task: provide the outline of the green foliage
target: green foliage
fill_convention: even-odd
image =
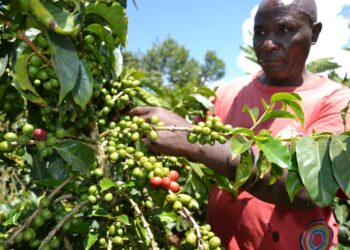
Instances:
[[[232,184],[223,176],[218,177],[203,165],[190,162],[185,159],[150,153],[141,140],[147,135],[156,140],[158,129],[162,129],[161,122],[148,123],[141,118],[128,116],[129,110],[137,105],[161,106],[175,111],[188,119],[205,116],[207,111],[213,107],[208,98],[216,95],[210,88],[190,85],[204,77],[206,82],[223,77],[223,64],[213,52],[208,53],[203,68],[194,60],[189,58],[189,52],[172,40],[166,45],[167,61],[163,66],[169,74],[169,79],[177,83],[188,83],[185,88],[156,85],[152,78],[123,64],[121,51],[125,45],[127,33],[126,1],[44,1],[33,0],[29,2],[18,0],[1,9],[0,36],[1,41],[0,66],[0,173],[2,177],[0,181],[0,247],[20,249],[45,249],[49,248],[96,249],[111,247],[121,249],[182,249],[202,249],[209,245],[221,245],[213,233],[203,236],[211,231],[207,227],[190,247],[186,241],[186,234],[196,232],[196,236],[201,234],[200,225],[204,226],[204,212],[211,183],[216,180],[225,188],[232,188]],[[188,75],[176,71],[183,66]],[[172,200],[166,199],[170,195],[174,196]],[[155,76],[162,76],[160,70]]]

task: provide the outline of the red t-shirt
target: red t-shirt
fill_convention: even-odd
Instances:
[[[256,250],[258,249],[267,250],[328,249],[337,243],[338,228],[330,207],[322,208],[315,206],[308,209],[294,209],[267,203],[242,190],[236,199],[226,192],[214,187],[209,198],[207,214],[207,220],[212,226],[214,232],[221,238],[224,245],[231,250],[242,249]],[[262,115],[263,109],[261,98],[268,102],[273,94],[279,92],[290,92],[297,93],[301,96],[305,119],[304,128],[296,121],[288,119],[278,119],[267,121],[256,129],[256,132],[263,128],[271,130],[273,135],[291,131],[307,135],[313,132],[342,132],[344,128],[340,112],[347,104],[350,99],[350,89],[323,77],[314,82],[306,83],[298,87],[279,87],[263,85],[257,77],[257,75],[247,76],[233,81],[218,90],[215,105],[215,114],[221,117],[222,121],[235,127],[252,127],[252,121],[248,114],[242,111],[243,106],[258,107]],[[350,115],[348,115],[348,123],[350,126]]]

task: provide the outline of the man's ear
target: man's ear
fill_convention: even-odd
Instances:
[[[312,29],[312,44],[316,44],[317,41],[320,33],[322,29],[322,24],[321,22],[317,22],[313,24]]]

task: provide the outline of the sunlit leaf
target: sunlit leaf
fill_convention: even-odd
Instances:
[[[268,112],[261,118],[261,122],[271,119],[280,118],[285,118],[294,119],[294,115],[289,112],[285,110],[274,110],[269,112]]]
[[[100,184],[101,189],[104,191],[109,189],[115,186],[114,182],[111,179],[107,178],[103,178],[103,179]]]
[[[84,249],[87,250],[91,248],[98,239],[98,234],[90,233],[89,233],[85,239],[84,242]]]
[[[246,105],[244,106],[242,111],[248,113],[250,116],[254,124],[256,123],[259,113],[259,109],[256,107],[250,108]]]
[[[123,68],[123,58],[121,52],[119,48],[115,48],[113,51],[114,59],[114,70],[117,77],[119,77],[121,75]]]
[[[230,139],[231,150],[232,158],[235,158],[244,152],[248,150],[249,150],[253,143],[253,141],[251,140],[246,139],[245,137],[239,134],[234,134]]]
[[[212,111],[210,112],[214,112],[214,106],[212,102],[211,102],[205,97],[199,94],[192,94],[191,96],[195,98],[197,102],[198,102],[203,105],[206,109]]]
[[[278,101],[301,101],[301,98],[299,94],[295,93],[286,93],[282,92],[280,93],[276,93],[272,95],[270,100],[270,104],[275,103]]]
[[[127,34],[127,28],[128,20],[125,15],[125,11],[123,7],[122,6],[118,4],[114,4],[113,6],[107,6],[106,4],[100,3],[96,3],[98,4],[89,4],[87,7],[85,11],[86,15],[91,14],[96,14],[103,18],[109,25],[112,30],[117,36],[119,39],[121,43],[121,45],[125,46],[126,42]]]
[[[27,67],[28,61],[31,55],[27,54],[22,54],[16,61],[15,68],[14,66],[15,75],[15,79],[16,87],[26,99],[35,103],[38,103],[45,104],[45,102],[40,96],[35,89],[30,80],[27,71]]]
[[[274,163],[281,167],[282,168],[290,168],[291,166],[291,159],[289,153],[288,148],[282,144],[282,142],[272,137],[271,137],[264,140],[256,140],[256,144],[257,146],[264,154],[269,161],[269,162]]]
[[[170,106],[170,105],[165,102],[160,98],[157,97],[150,92],[144,89],[145,88],[138,87],[137,90],[136,96],[144,102],[149,105],[154,106],[159,106],[164,107],[166,108]]]
[[[207,87],[201,86],[203,87],[200,87],[195,91],[199,94],[203,96],[208,97],[216,96],[215,92],[211,89]]]

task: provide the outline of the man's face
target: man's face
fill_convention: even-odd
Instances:
[[[299,79],[303,71],[309,52],[312,42],[312,26],[309,16],[302,12],[298,6],[294,4],[285,5],[279,1],[271,1],[271,4],[266,4],[260,7],[255,17],[253,44],[259,65],[263,68],[265,75],[267,79],[277,81],[292,79]]]

